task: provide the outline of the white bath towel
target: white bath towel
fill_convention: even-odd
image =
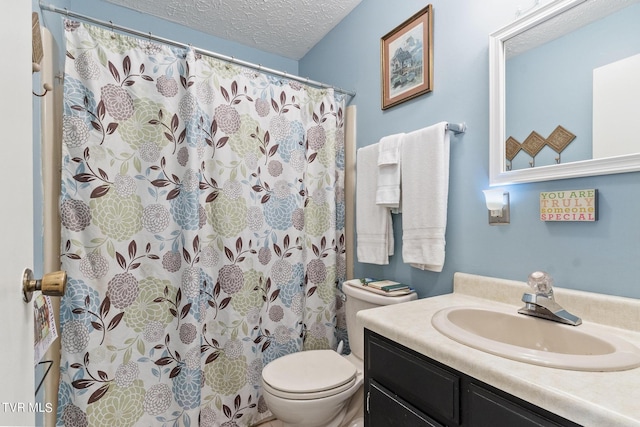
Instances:
[[[358,149],[356,161],[356,224],[357,246],[357,257],[359,262],[383,265],[389,264],[389,256],[393,255],[394,244],[391,214],[388,208],[376,204],[376,198],[378,167],[377,163],[379,151],[378,143]]]
[[[404,133],[385,136],[379,141],[378,168],[377,188],[376,197],[376,204],[390,208],[397,212],[400,206],[401,192],[401,154],[400,150]]]
[[[403,238],[402,251],[403,261],[418,269],[440,272],[443,268],[445,256],[445,236],[447,217],[449,174],[449,135],[446,121],[406,134],[403,140],[401,153],[402,159],[402,186]]]

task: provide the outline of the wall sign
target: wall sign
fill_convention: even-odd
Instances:
[[[586,222],[597,221],[598,217],[598,189],[585,189],[583,190],[569,190],[540,193],[540,220],[545,221],[571,221]]]

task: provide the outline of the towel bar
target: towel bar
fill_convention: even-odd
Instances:
[[[462,133],[466,132],[466,123],[462,122],[464,123],[451,123],[447,124],[447,130],[454,132],[456,134]]]

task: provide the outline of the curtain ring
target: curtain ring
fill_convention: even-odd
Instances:
[[[109,37],[113,40],[116,39],[116,36],[114,32],[114,25],[112,21],[111,20],[109,21],[111,30],[111,36]]]
[[[69,11],[65,6],[64,10],[65,10],[66,17],[69,18]]]

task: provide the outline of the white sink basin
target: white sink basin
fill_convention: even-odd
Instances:
[[[487,309],[479,307],[463,307],[457,306],[438,311],[432,318],[432,325],[442,334],[462,344],[499,356],[527,363],[562,369],[586,371],[616,371],[630,369],[640,366],[640,349],[629,342],[605,332],[593,325],[570,326],[547,320],[518,314],[516,310],[512,312],[500,309]]]

